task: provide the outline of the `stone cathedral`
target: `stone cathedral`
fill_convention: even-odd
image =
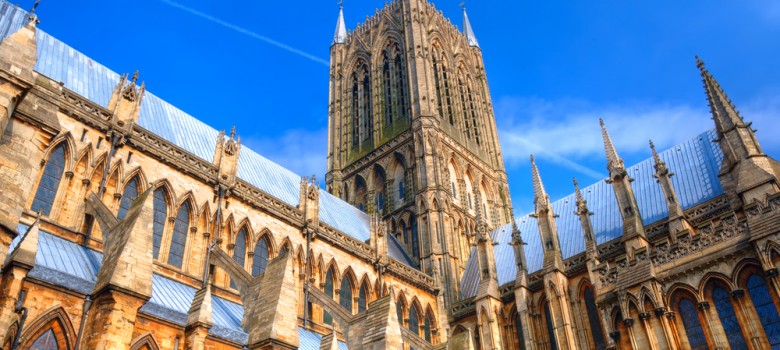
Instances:
[[[120,75],[38,28],[37,14],[0,0],[0,211],[0,349],[48,350],[391,349],[515,350],[616,349],[780,349],[780,163],[764,153],[750,123],[744,119],[700,58],[695,59],[715,125],[701,125],[701,133],[664,151],[648,144],[648,160],[626,166],[611,140],[605,121],[600,121],[609,178],[581,188],[575,179],[571,195],[552,201],[544,190],[542,175],[531,156],[532,182],[525,190],[534,192],[535,211],[522,216],[514,216],[481,49],[464,9],[460,30],[427,0],[394,0],[349,32],[340,11],[330,53],[327,171],[325,179],[301,177],[242,145],[237,130],[218,131],[151,93],[137,73]]]

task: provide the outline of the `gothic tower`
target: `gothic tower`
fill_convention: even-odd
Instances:
[[[481,50],[464,10],[461,32],[431,4],[424,0],[395,0],[377,12],[348,34],[341,10],[331,48],[329,104],[329,137],[327,190],[370,214],[378,213],[425,273],[432,274],[434,265],[441,275],[448,303],[457,298],[457,284],[468,260],[476,225],[476,211],[481,211],[488,228],[510,222],[511,210],[506,173],[503,164]]]

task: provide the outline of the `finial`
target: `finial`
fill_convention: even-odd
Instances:
[[[132,82],[134,85],[137,81],[139,76],[139,74],[138,70],[136,70],[133,75],[132,80]]]
[[[699,69],[705,69],[705,63],[700,58],[697,54],[695,57],[696,61],[696,64]]]
[[[230,135],[232,140],[235,137],[236,133],[236,126],[234,126],[236,125],[232,126]]]
[[[584,201],[580,188],[576,179],[576,177],[574,177],[573,180],[573,185],[574,183],[576,197],[578,202],[583,201]]]
[[[37,8],[40,3],[40,0],[36,0],[33,6],[29,12],[27,17],[29,21],[34,22],[35,24],[39,23],[37,16],[35,13],[35,12]]]
[[[653,156],[654,159],[656,163],[660,163],[662,162],[659,155],[656,150],[655,146],[652,140],[649,140],[649,145],[651,149]]]

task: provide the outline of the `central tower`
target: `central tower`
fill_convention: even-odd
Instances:
[[[348,34],[341,9],[330,54],[328,173],[326,177],[327,190],[371,215],[377,215],[387,222],[394,235],[423,271],[440,279],[448,302],[457,300],[459,281],[470,253],[478,220],[492,228],[510,222],[511,210],[506,173],[504,167],[480,48],[464,10],[462,33],[426,0],[395,0],[377,12]]]

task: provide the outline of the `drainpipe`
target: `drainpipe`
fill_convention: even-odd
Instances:
[[[84,325],[85,325],[87,316],[93,300],[91,299],[90,295],[85,295],[84,301],[79,329],[74,350],[79,350],[83,333]]]
[[[19,342],[22,331],[28,314],[27,308],[23,306],[24,301],[26,296],[26,291],[21,289],[15,308],[15,312],[20,315],[20,320],[11,346],[11,350],[15,350],[19,348]]]

